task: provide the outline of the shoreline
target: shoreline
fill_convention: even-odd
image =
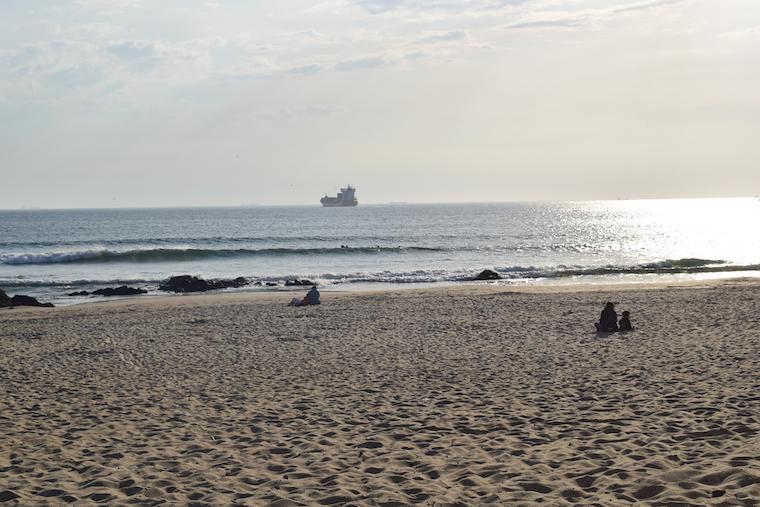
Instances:
[[[437,283],[423,287],[403,286],[390,286],[363,290],[339,289],[332,288],[319,290],[324,300],[336,297],[355,297],[385,295],[483,295],[509,292],[531,294],[563,294],[598,292],[622,292],[650,290],[680,289],[756,285],[760,287],[760,278],[750,277],[640,282],[560,284],[532,284],[512,283],[508,280],[496,281]],[[57,304],[54,309],[77,308],[130,305],[135,303],[151,305],[182,301],[191,305],[200,301],[217,302],[289,302],[295,294],[305,293],[310,287],[283,287],[275,290],[226,289],[187,293],[150,293],[145,295],[106,297],[67,304]],[[12,308],[0,308],[0,313],[4,310],[21,311],[50,311],[50,308],[27,307],[21,306]]]

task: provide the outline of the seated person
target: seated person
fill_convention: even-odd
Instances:
[[[302,304],[307,305],[320,305],[320,294],[316,286],[313,286],[307,293],[303,300]]]
[[[630,312],[625,310],[622,314],[622,317],[619,322],[619,331],[633,331],[634,329],[630,321]]]
[[[618,332],[617,315],[614,309],[614,303],[608,302],[601,314],[599,323],[594,323],[598,332]]]
[[[314,285],[307,293],[303,299],[293,298],[290,303],[289,306],[320,305],[320,293]]]

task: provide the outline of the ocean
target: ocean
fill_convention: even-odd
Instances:
[[[363,290],[383,287],[462,283],[487,268],[497,271],[503,278],[502,284],[578,284],[693,279],[739,276],[760,276],[760,237],[755,230],[760,220],[760,201],[756,198],[734,199],[630,200],[552,203],[423,204],[361,205],[355,208],[323,208],[319,206],[198,208],[43,210],[0,211],[0,288],[11,294],[26,294],[59,304],[104,299],[95,297],[68,297],[67,293],[125,284],[145,288],[155,295],[158,284],[172,275],[189,274],[210,278],[247,276],[254,283],[278,283],[278,288],[254,285],[241,290],[283,290],[283,281],[296,278],[317,281],[324,290]]]

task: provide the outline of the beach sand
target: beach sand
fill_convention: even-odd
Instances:
[[[120,301],[52,309],[0,310],[0,501],[21,505],[78,503],[122,505],[510,505],[760,505],[760,283],[738,280],[681,286],[526,288],[490,285],[354,294],[324,293],[321,307],[286,307],[293,294],[227,294]],[[617,311],[631,310],[636,332],[600,337],[591,332],[607,300],[618,302]]]

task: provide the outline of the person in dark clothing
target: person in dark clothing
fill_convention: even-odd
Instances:
[[[288,306],[300,306],[317,305],[321,304],[320,299],[320,294],[316,286],[313,286],[307,293],[303,299],[293,298]]]
[[[619,331],[633,331],[634,329],[630,321],[630,312],[625,310],[622,314],[622,317],[619,322]]]
[[[594,323],[598,332],[614,332],[618,331],[617,314],[614,309],[614,302],[607,302],[601,314],[599,323]]]
[[[303,300],[303,305],[320,305],[320,294],[316,286],[313,286],[307,293]]]

